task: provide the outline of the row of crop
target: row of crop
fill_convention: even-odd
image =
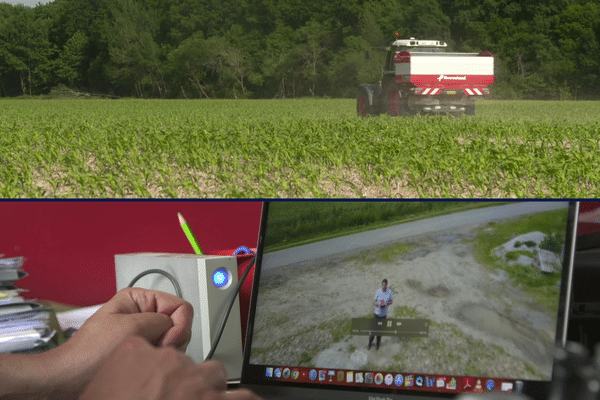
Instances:
[[[223,102],[215,108],[215,102],[72,102],[54,103],[52,108],[38,110],[22,101],[0,118],[0,149],[3,160],[0,170],[0,194],[4,197],[74,196],[79,197],[300,197],[349,196],[502,197],[590,197],[598,195],[598,143],[600,124],[596,122],[566,121],[496,120],[484,117],[455,119],[442,117],[391,118],[387,117],[360,119],[353,115],[339,116],[329,111],[350,103],[331,100],[319,102]],[[488,114],[501,112],[499,107]]]

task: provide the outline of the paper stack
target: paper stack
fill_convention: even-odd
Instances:
[[[24,257],[14,257],[12,258],[0,258],[0,353],[29,351],[43,347],[49,343],[56,331],[50,327],[50,310],[35,301],[27,300],[19,295],[26,290],[14,286],[14,282],[28,275],[22,268],[24,261]]]

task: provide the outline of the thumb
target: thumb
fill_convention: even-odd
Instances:
[[[152,344],[157,345],[166,332],[173,327],[173,323],[170,317],[164,314],[153,312],[146,312],[142,313],[129,314],[124,317],[130,318],[133,323],[136,334],[144,338]]]

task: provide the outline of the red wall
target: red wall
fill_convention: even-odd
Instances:
[[[209,254],[224,249],[234,249],[240,246],[256,247],[257,242],[262,202],[256,201],[83,201],[0,201],[0,253],[7,257],[26,256],[23,268],[30,275],[18,281],[16,285],[31,291],[23,297],[47,300],[78,306],[88,306],[105,302],[116,293],[114,255],[135,252],[153,252],[194,253],[178,223],[177,212],[181,212],[193,230],[205,253]]]

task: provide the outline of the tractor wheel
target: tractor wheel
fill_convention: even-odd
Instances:
[[[393,116],[409,116],[414,115],[414,112],[409,108],[408,103],[408,99],[400,95],[400,88],[397,84],[393,83],[388,86],[384,96],[384,108],[388,115]]]
[[[359,89],[359,92],[357,98],[357,114],[362,117],[366,117],[370,115],[370,111],[368,95],[366,90],[364,89]]]

